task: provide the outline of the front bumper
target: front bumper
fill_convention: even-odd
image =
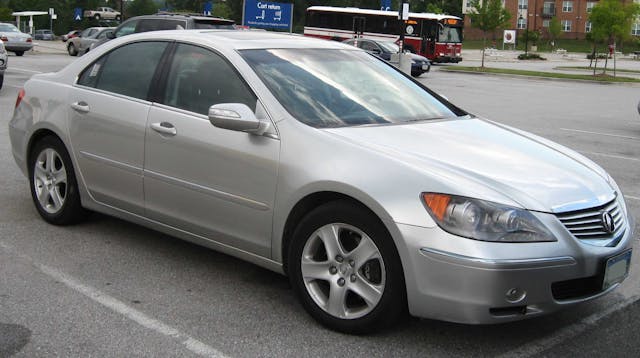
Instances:
[[[25,42],[5,42],[4,45],[6,50],[11,52],[20,51],[27,51],[32,49],[33,45],[33,43]]]
[[[462,238],[446,233],[437,227],[427,228],[400,224],[396,224],[405,246],[400,250],[405,274],[409,311],[413,316],[470,324],[489,324],[519,320],[555,311],[572,304],[589,300],[602,296],[615,289],[618,283],[602,291],[601,281],[606,259],[631,249],[634,223],[628,218],[628,228],[620,242],[614,247],[598,247],[585,244],[574,238],[553,215],[534,213],[550,227],[559,241],[536,243],[492,243]],[[584,288],[587,283],[592,285]]]

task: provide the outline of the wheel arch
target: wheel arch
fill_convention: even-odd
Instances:
[[[319,206],[334,201],[347,201],[367,211],[384,226],[398,252],[400,249],[395,241],[387,225],[381,216],[388,215],[386,212],[378,213],[363,201],[353,196],[336,191],[318,191],[310,193],[299,199],[289,212],[282,231],[281,249],[282,265],[284,273],[288,275],[288,254],[293,238],[293,232],[300,221],[310,212]]]

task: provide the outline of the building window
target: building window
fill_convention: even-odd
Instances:
[[[640,36],[640,23],[635,23],[632,28],[631,34],[636,36]]]
[[[543,7],[543,14],[546,15],[551,16],[555,16],[556,11],[555,4],[554,2],[544,2]]]
[[[563,1],[563,7],[562,11],[565,12],[573,12],[573,1]]]
[[[522,10],[526,10],[528,7],[528,0],[518,0],[518,9]]]
[[[591,21],[587,21],[585,24],[585,32],[587,33],[591,32],[592,26],[592,25]]]
[[[591,13],[591,11],[596,4],[598,3],[595,2],[587,2],[586,7],[586,11],[587,13]]]
[[[572,21],[570,20],[562,20],[561,24],[562,26],[562,31],[565,32],[571,32],[572,25]]]
[[[542,25],[543,27],[548,28],[550,23],[550,20],[546,19],[544,19]]]
[[[526,27],[526,19],[524,18],[518,18],[517,23],[517,29],[525,29]]]

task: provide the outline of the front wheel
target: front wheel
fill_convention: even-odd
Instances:
[[[4,79],[4,74],[0,74],[0,89],[2,88]]]
[[[74,44],[72,43],[71,42],[68,46],[68,52],[70,56],[77,56],[78,54],[78,52]]]
[[[290,280],[305,309],[318,321],[329,328],[346,333],[364,333],[390,326],[403,316],[406,306],[406,292],[400,260],[394,244],[384,225],[370,211],[346,201],[335,201],[323,205],[314,210],[303,219],[294,232],[293,240],[288,259]]]
[[[101,18],[100,14],[95,14],[94,17],[95,20],[99,21]]]
[[[81,205],[79,191],[71,160],[64,144],[57,138],[50,135],[39,140],[35,145],[30,155],[29,166],[30,187],[33,201],[39,213],[44,220],[54,225],[66,225],[79,221],[85,217],[86,212]]]

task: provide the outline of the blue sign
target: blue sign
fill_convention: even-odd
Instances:
[[[387,11],[391,10],[392,2],[391,0],[380,0],[381,8],[381,10]]]
[[[74,20],[77,21],[81,21],[82,19],[83,13],[82,8],[75,8],[74,11]]]
[[[213,2],[211,1],[209,1],[204,4],[204,12],[203,10],[204,15],[211,15],[213,10]]]
[[[291,29],[292,24],[291,24],[293,9],[293,4],[289,3],[281,3],[256,0],[245,0],[245,14],[243,22],[243,25],[258,28],[281,29]]]

